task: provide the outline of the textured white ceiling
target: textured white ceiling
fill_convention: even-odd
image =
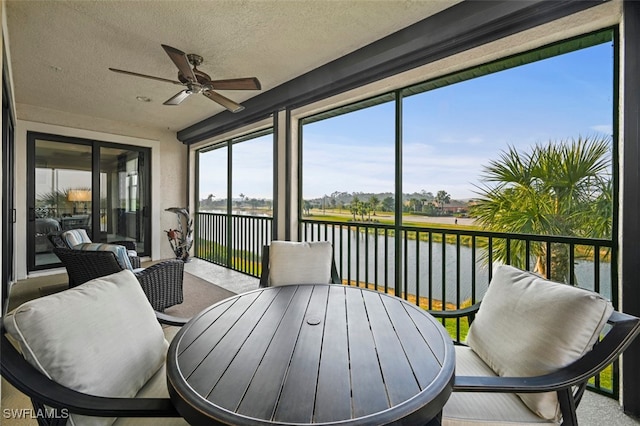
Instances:
[[[453,5],[460,0],[295,0],[252,0],[164,1],[156,0],[134,1],[6,1],[8,35],[16,103],[94,117],[146,127],[179,130],[224,110],[201,94],[192,96],[178,106],[163,106],[163,102],[182,89],[172,84],[113,73],[107,69],[113,67],[175,80],[178,71],[160,45],[167,44],[189,53],[196,53],[204,57],[204,63],[199,68],[215,79],[256,76],[261,82],[263,92]],[[252,91],[221,91],[224,95],[240,103],[262,92]],[[152,101],[145,103],[135,100],[137,96],[149,97]]]

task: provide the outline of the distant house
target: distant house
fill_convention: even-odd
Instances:
[[[467,202],[455,200],[451,200],[450,202],[442,206],[442,212],[448,214],[459,214],[468,212],[468,206]]]

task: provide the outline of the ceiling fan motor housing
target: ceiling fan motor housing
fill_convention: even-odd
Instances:
[[[203,86],[206,86],[210,84],[211,80],[210,76],[207,74],[195,68],[194,67],[193,71],[198,83]],[[183,76],[183,75],[180,71],[178,74],[178,78],[181,83],[185,84],[189,83],[189,80]]]

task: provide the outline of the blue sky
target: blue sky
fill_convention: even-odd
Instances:
[[[585,136],[610,136],[612,131],[613,51],[611,42],[466,81],[405,98],[403,108],[403,192],[446,190],[455,200],[473,197],[481,176],[482,165],[497,157],[509,144],[526,151],[533,144]],[[306,125],[303,130],[303,198],[314,198],[337,191],[357,192],[394,192],[394,103],[388,103]],[[245,142],[234,146],[234,163],[243,167],[234,174],[234,198],[241,192],[255,198],[271,198],[271,137],[267,135],[261,143]],[[226,166],[206,165],[201,171],[201,194],[224,192]]]
[[[264,199],[272,199],[273,183],[272,184],[273,135],[267,135],[233,145],[233,179],[232,198],[239,198],[240,193],[250,198]],[[226,148],[213,150],[201,155],[200,160],[200,199],[205,198],[210,194],[214,195],[215,199],[227,199],[227,152]]]

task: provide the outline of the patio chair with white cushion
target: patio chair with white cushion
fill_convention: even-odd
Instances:
[[[117,241],[112,241],[108,243],[93,243],[89,237],[85,229],[72,229],[63,232],[58,236],[61,238],[53,240],[52,241],[56,247],[69,248],[73,249],[96,250],[100,247],[106,247],[113,245],[124,246],[128,257],[128,261],[132,269],[140,268],[141,262],[136,250],[136,245],[134,241],[125,240]],[[88,244],[92,244],[92,246],[88,246]],[[128,267],[128,265],[124,265],[123,266]]]
[[[270,246],[264,246],[262,257],[262,267],[259,287],[264,287],[294,284],[308,284],[329,283],[338,284],[342,283],[337,271],[333,256],[333,248],[331,242],[306,242],[272,241]]]
[[[158,321],[174,326],[186,324],[186,319],[173,318],[153,311],[132,272],[125,270],[114,274],[93,280],[71,289],[27,302],[4,316],[1,337],[1,375],[12,385],[31,399],[40,425],[88,425],[97,426],[124,425],[135,419],[135,425],[186,425],[169,398],[166,385],[165,362],[168,344],[177,331],[177,327],[163,328]]]
[[[565,284],[548,281],[535,274],[507,266],[500,266],[495,269],[488,289],[481,303],[459,311],[430,311],[434,316],[445,318],[469,317],[472,322],[465,345],[456,345],[456,374],[452,395],[444,407],[442,425],[486,425],[507,424],[512,425],[547,424],[577,425],[576,410],[589,379],[614,362],[640,332],[640,319],[614,310],[610,302],[596,293]]]

